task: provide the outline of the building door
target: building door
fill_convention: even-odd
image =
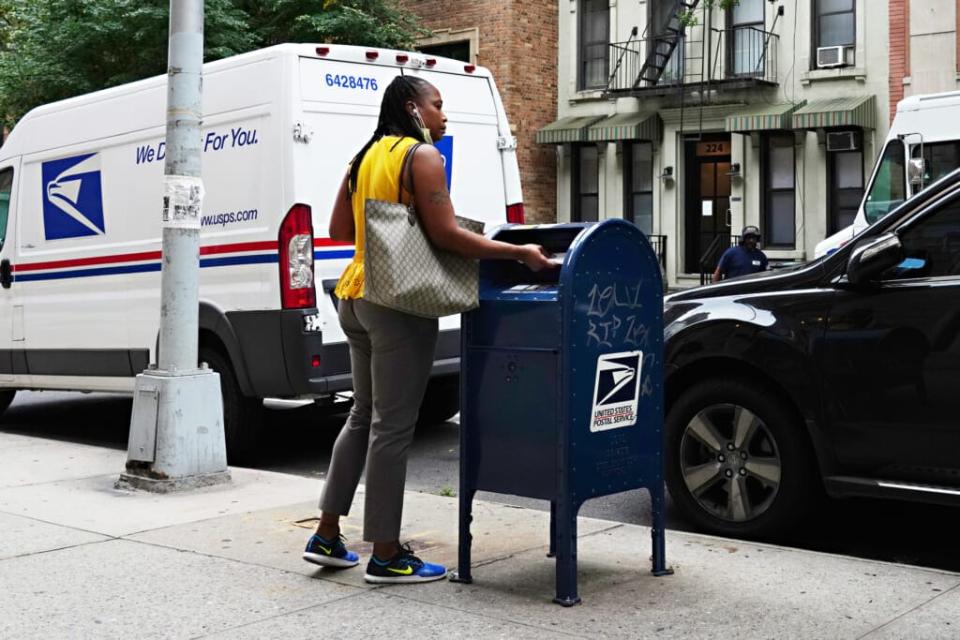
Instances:
[[[700,140],[686,142],[685,199],[686,203],[685,226],[686,249],[684,271],[688,273],[699,273],[701,269],[701,260],[705,260],[705,269],[712,272],[722,251],[730,246],[730,197],[731,193],[730,178],[730,135],[703,135]]]

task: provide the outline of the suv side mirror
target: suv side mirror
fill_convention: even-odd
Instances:
[[[904,251],[898,235],[892,233],[886,233],[854,249],[849,258],[847,265],[847,279],[851,284],[858,285],[867,283],[877,278],[881,273],[902,263],[904,259]]]

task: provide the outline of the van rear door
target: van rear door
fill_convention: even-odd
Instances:
[[[483,221],[489,228],[506,222],[506,196],[503,152],[498,149],[498,138],[502,135],[493,86],[487,76],[407,69],[393,64],[376,64],[319,58],[301,57],[299,63],[299,108],[294,116],[305,131],[313,133],[308,144],[294,144],[293,197],[295,201],[311,203],[317,247],[315,254],[319,297],[328,299],[330,284],[338,278],[352,255],[348,248],[335,246],[325,239],[334,197],[350,160],[375,131],[385,88],[394,78],[403,73],[422,77],[437,86],[444,101],[444,111],[448,118],[447,134],[437,145],[445,160],[451,196],[457,214]],[[325,343],[344,340],[334,317],[321,298],[317,303],[326,319],[324,323]],[[456,328],[458,317],[442,320],[441,328]],[[392,56],[380,56],[392,61]]]

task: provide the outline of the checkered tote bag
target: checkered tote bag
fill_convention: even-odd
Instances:
[[[421,225],[412,201],[408,206],[398,202],[369,199],[365,202],[364,298],[373,303],[417,316],[433,318],[465,312],[478,306],[478,261],[444,251],[432,245]],[[460,227],[476,233],[483,233],[484,225],[478,221],[457,217],[457,222]],[[408,151],[403,165],[405,167],[417,145]]]

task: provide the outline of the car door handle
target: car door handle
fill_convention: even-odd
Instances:
[[[3,259],[0,263],[0,285],[5,289],[9,289],[12,284],[12,267],[9,259]]]

